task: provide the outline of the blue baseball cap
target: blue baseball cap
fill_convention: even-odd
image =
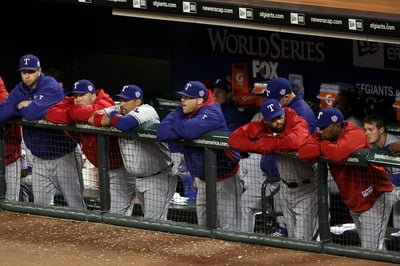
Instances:
[[[23,56],[22,56],[19,61],[19,67],[17,71],[27,70],[36,71],[40,68],[40,63],[39,58],[32,54],[28,54]]]
[[[227,92],[228,92],[232,91],[232,87],[230,82],[225,78],[221,78],[223,79],[217,79],[214,83],[212,87],[213,88],[218,88]]]
[[[120,93],[115,95],[117,97],[119,97],[126,100],[139,99],[141,99],[143,102],[143,92],[141,88],[135,85],[124,85]]]
[[[206,99],[207,97],[207,89],[205,85],[202,82],[198,81],[189,81],[185,86],[183,90],[182,91],[178,91],[177,94],[191,98],[201,98]]]
[[[75,82],[72,90],[70,93],[71,94],[77,94],[96,93],[96,90],[94,85],[91,81],[84,79],[83,79]]]
[[[275,99],[279,101],[281,98],[287,94],[289,94],[292,90],[291,84],[289,80],[285,78],[278,77],[268,82],[266,89],[264,92],[264,96],[270,98]]]
[[[261,112],[265,121],[271,121],[276,118],[284,114],[284,111],[280,103],[276,99],[266,98],[265,98],[261,106]]]
[[[318,114],[316,122],[316,126],[318,129],[322,129],[332,124],[338,123],[342,123],[344,122],[344,118],[342,112],[338,109],[333,107],[329,107],[321,110]]]

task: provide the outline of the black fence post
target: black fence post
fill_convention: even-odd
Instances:
[[[327,163],[321,162],[317,162],[318,186],[318,200],[319,222],[319,226],[320,240],[322,243],[331,242],[330,232],[329,209],[329,201],[328,194],[329,192],[327,184],[327,180],[328,172]]]
[[[5,169],[5,149],[4,132],[4,128],[5,127],[1,126],[0,133],[0,199],[4,199],[6,194],[6,188]]]
[[[205,177],[206,185],[206,206],[207,226],[213,228],[217,228],[217,199],[216,185],[217,175],[217,164],[216,166],[217,160],[216,151],[209,148],[205,148],[205,173],[206,179]]]
[[[98,155],[99,161],[98,174],[99,178],[100,200],[100,210],[103,212],[108,212],[110,209],[110,200],[111,202],[110,193],[109,168],[108,156],[109,152],[109,140],[107,135],[100,134],[97,135],[98,139]]]

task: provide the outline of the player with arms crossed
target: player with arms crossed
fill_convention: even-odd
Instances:
[[[46,117],[49,122],[60,124],[87,123],[89,119],[95,111],[103,109],[107,107],[114,106],[114,102],[110,96],[102,89],[96,90],[95,86],[90,80],[82,79],[75,82],[71,92],[72,96],[67,96],[61,101],[50,108]],[[111,202],[110,207],[110,212],[123,215],[130,215],[131,205],[131,201],[134,196],[135,190],[135,182],[134,178],[130,178],[123,165],[117,138],[109,135],[109,155],[108,153]],[[82,144],[82,151],[90,162],[98,168],[99,167],[98,146],[98,135],[91,133],[80,132],[78,135],[79,139]]]
[[[373,250],[384,249],[384,240],[387,226],[390,215],[393,202],[392,194],[393,186],[386,173],[384,168],[370,163],[368,167],[340,164],[344,160],[354,152],[360,149],[370,149],[371,147],[367,139],[363,130],[348,121],[345,121],[343,115],[339,109],[333,107],[321,110],[318,115],[316,124],[317,130],[314,134],[310,135],[300,147],[298,154],[299,158],[305,161],[314,162],[319,156],[324,156],[332,162],[329,166],[332,176],[337,184],[344,203],[348,208],[361,241],[361,246]]]
[[[59,192],[63,194],[65,200],[69,207],[81,209],[87,208],[83,196],[83,182],[79,167],[78,159],[75,153],[77,142],[68,137],[63,131],[31,126],[23,126],[23,136],[24,142],[33,155],[32,183],[32,187],[34,198],[34,203],[45,206],[51,205],[55,194]],[[23,81],[17,84],[0,106],[0,124],[7,123],[10,119],[18,117],[31,121],[42,119],[45,117],[49,107],[63,99],[64,95],[61,88],[55,79],[42,73],[39,59],[35,55],[29,54],[20,57],[19,71]]]
[[[253,121],[235,130],[228,139],[228,144],[233,148],[242,152],[250,152],[264,154],[271,154],[274,152],[296,152],[299,146],[310,133],[308,125],[304,119],[298,115],[293,109],[286,107],[283,108],[277,100],[266,98],[261,107],[261,111],[263,118]],[[314,166],[300,161],[295,157],[285,155],[276,157],[278,169],[281,174],[281,195],[284,202],[282,209],[285,219],[288,233],[288,237],[305,240],[310,240],[316,235],[318,219],[317,204],[317,183],[316,170]]]

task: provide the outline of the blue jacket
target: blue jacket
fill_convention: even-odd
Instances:
[[[54,78],[41,74],[39,78],[35,89],[30,89],[22,82],[18,83],[10,93],[8,97],[0,105],[0,124],[4,124],[15,118],[23,118],[28,121],[41,120],[45,115],[49,107],[63,99],[64,94],[62,89]],[[66,136],[64,132],[60,130],[51,130],[43,128],[38,128],[30,126],[23,126],[23,137],[26,145],[34,155],[43,159],[53,159],[58,158],[74,150],[76,146],[76,142]],[[25,100],[32,100],[31,104],[24,108],[18,109],[18,104]]]
[[[296,96],[292,100],[292,101],[286,106],[291,108],[296,111],[297,114],[305,119],[309,126],[311,134],[312,133],[314,133],[316,129],[316,118],[314,113],[310,106],[305,102],[301,93],[302,92],[298,90],[296,91],[295,92]]]
[[[233,131],[239,127],[247,123],[248,119],[245,117],[243,113],[239,111],[233,101],[228,101],[221,105],[221,108],[224,116],[227,123],[227,126],[229,131]]]
[[[159,125],[157,131],[157,140],[163,142],[169,142],[182,139],[189,140],[196,139],[208,132],[214,130],[228,131],[225,119],[223,115],[219,104],[215,103],[212,98],[212,93],[208,91],[209,96],[207,100],[195,114],[185,115],[182,110],[182,106],[179,106],[162,120]],[[238,151],[229,150],[217,150],[217,179],[220,180],[231,176],[237,172],[239,168],[239,163],[240,155]],[[205,153],[204,148],[185,146],[182,149],[188,169],[194,177],[198,177],[204,180],[206,178],[205,173]]]

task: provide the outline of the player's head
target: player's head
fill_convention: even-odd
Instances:
[[[41,66],[38,57],[32,54],[27,54],[23,56],[22,56],[19,61],[19,68],[16,70],[19,71],[21,75],[21,78],[24,84],[31,89],[35,87],[41,73]]]
[[[120,92],[121,93],[114,95],[119,98],[120,104],[120,113],[124,115],[128,113],[138,106],[140,106],[143,102],[143,92],[141,88],[136,85],[125,85]]]
[[[322,139],[327,139],[332,141],[337,140],[340,134],[343,129],[343,125],[344,119],[342,112],[338,109],[333,107],[329,107],[323,109],[319,111],[317,118],[316,123],[317,130],[321,136]]]
[[[271,98],[277,100],[281,103],[282,106],[287,106],[289,103],[291,99],[290,100],[290,95],[292,92],[292,87],[290,81],[285,78],[280,77],[270,80],[264,92],[264,96],[267,98]]]
[[[365,133],[367,139],[370,144],[375,144],[380,148],[384,147],[386,139],[386,135],[387,135],[385,127],[385,119],[383,116],[376,114],[371,114],[366,116],[363,120],[363,125]]]
[[[80,105],[87,106],[93,104],[96,98],[96,89],[94,84],[90,81],[86,79],[82,79],[75,82],[72,91],[70,92],[72,95],[74,99],[74,104],[78,104]]]
[[[217,79],[212,86],[212,91],[215,101],[220,104],[223,104],[229,100],[232,94],[232,87],[230,82],[225,78],[219,78],[221,79]]]
[[[283,131],[286,123],[285,114],[285,112],[281,105],[277,100],[269,98],[265,98],[261,106],[261,112],[263,116],[265,122],[267,126],[269,126],[274,132],[279,133]]]
[[[185,85],[183,90],[177,92],[177,94],[181,95],[181,99],[182,109],[184,113],[185,114],[189,114],[195,112],[204,102],[207,99],[208,95],[208,91],[206,87],[202,82],[198,81],[190,81],[185,84]]]

